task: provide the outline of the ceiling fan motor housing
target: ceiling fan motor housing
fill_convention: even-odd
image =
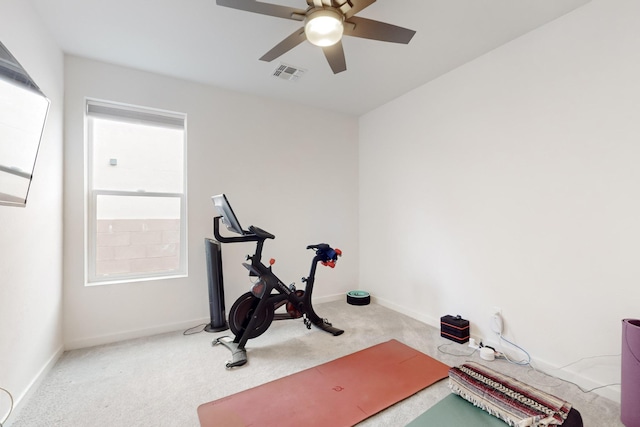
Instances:
[[[312,8],[331,7],[337,8],[344,14],[353,7],[352,0],[307,0],[307,4]]]

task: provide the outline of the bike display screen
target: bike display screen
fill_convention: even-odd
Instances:
[[[225,195],[226,194],[221,194],[214,196],[212,196],[212,200],[217,210],[222,217],[222,222],[226,225],[228,230],[242,235],[246,233],[242,228],[238,220]]]

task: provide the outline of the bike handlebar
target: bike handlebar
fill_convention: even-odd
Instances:
[[[224,243],[249,242],[257,242],[258,246],[256,250],[256,254],[252,257],[255,261],[259,262],[261,258],[263,242],[267,239],[275,239],[274,235],[257,227],[250,226],[248,231],[242,231],[247,234],[235,237],[225,237],[220,234],[220,223],[222,216],[214,217],[214,235],[219,242]],[[342,254],[342,250],[331,248],[327,243],[320,243],[322,244],[308,245],[306,249],[313,249],[316,253],[315,259],[323,265],[334,268],[338,259]]]
[[[317,260],[323,264],[321,265],[328,266],[334,268],[338,258],[342,255],[342,251],[339,249],[332,249],[329,245],[325,243],[320,244],[312,245],[307,246],[307,249],[314,249],[316,252],[316,257],[319,259]]]
[[[229,237],[225,237],[220,234],[220,222],[223,217],[217,216],[219,217],[214,217],[214,235],[219,242],[224,243],[247,242],[256,242],[263,241],[267,239],[273,239],[276,237],[274,235],[259,228],[258,227],[250,226],[248,231],[243,231],[244,234],[241,236]]]

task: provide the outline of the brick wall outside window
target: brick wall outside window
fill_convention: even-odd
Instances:
[[[180,219],[118,219],[116,220],[97,220],[97,231],[96,276],[107,276],[117,274],[125,274],[148,273],[168,271],[179,268],[180,232]]]

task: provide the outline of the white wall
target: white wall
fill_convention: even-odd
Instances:
[[[36,383],[62,350],[62,152],[63,76],[63,55],[41,24],[39,17],[28,2],[20,0],[3,0],[0,4],[0,40],[12,53],[51,101],[50,111],[34,172],[34,176],[26,207],[22,208],[0,206],[0,386],[10,391],[16,399],[16,406],[21,403],[31,384]],[[0,392],[0,419],[4,418],[9,409],[8,400]]]
[[[343,249],[344,256],[335,270],[319,269],[314,296],[330,298],[354,288],[357,283],[358,247],[357,233],[358,199],[358,146],[357,119],[300,106],[259,98],[67,55],[65,62],[65,234],[64,337],[68,349],[194,326],[208,319],[208,298],[204,251],[204,237],[212,237],[212,219],[215,213],[210,196],[225,192],[243,226],[256,225],[275,234],[276,239],[265,244],[264,258],[277,258],[273,271],[286,282],[297,281],[307,273],[313,252],[304,250],[308,244],[326,242]],[[84,287],[84,171],[83,110],[85,97],[101,99],[188,113],[188,220],[189,278]],[[250,282],[242,263],[245,255],[253,252],[253,244],[240,243],[223,246],[223,262],[227,311],[238,296],[249,290]]]
[[[639,256],[640,219],[640,139],[640,3],[636,0],[594,0],[587,5],[373,111],[360,118],[360,280],[383,303],[437,326],[441,315],[458,313],[471,320],[472,335],[495,341],[488,322],[493,306],[502,307],[507,336],[529,351],[541,367],[558,367],[587,356],[621,353],[621,319],[640,316]],[[620,361],[614,357],[581,362],[572,367],[584,387],[620,381]],[[608,388],[608,397],[619,398],[619,387]]]

